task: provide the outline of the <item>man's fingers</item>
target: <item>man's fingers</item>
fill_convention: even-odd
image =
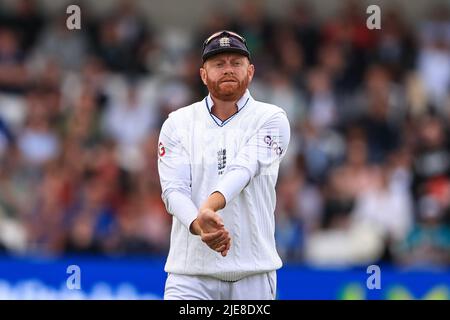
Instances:
[[[223,245],[221,246],[214,251],[216,251],[220,253],[222,253],[226,247],[226,245]]]
[[[229,250],[231,247],[231,237],[228,242],[224,245],[220,247],[217,251],[220,252],[223,257],[224,257],[228,254]]]
[[[230,238],[227,238],[222,241],[223,242],[218,243],[215,245],[214,246],[210,245],[208,246],[212,249],[218,252],[221,252],[225,250],[230,240]]]
[[[223,227],[223,223],[221,217],[214,213],[212,214],[206,213],[209,217],[208,221],[210,225],[214,224],[218,227],[220,227],[220,229],[213,232],[203,232],[201,236],[202,241],[206,244],[213,250],[220,253],[224,258],[227,254],[231,246],[231,239],[227,230]]]
[[[230,250],[231,246],[231,238],[227,245],[225,249],[221,252],[222,256],[225,257],[227,255],[229,250]]]
[[[228,231],[225,230],[221,236],[217,238],[210,241],[206,242],[208,246],[212,247],[213,249],[221,245],[226,244],[226,242],[230,239]]]
[[[226,248],[228,244],[231,240],[231,239],[228,235],[224,238],[220,240],[222,241],[220,241],[215,244],[214,243],[214,248],[218,248],[224,246],[225,246],[224,250]]]
[[[224,258],[228,253],[229,249],[226,249],[222,251],[221,254]]]
[[[221,230],[216,231],[211,233],[203,233],[201,237],[202,241],[207,243],[217,239],[218,238],[222,236],[222,234],[226,231],[221,229]]]

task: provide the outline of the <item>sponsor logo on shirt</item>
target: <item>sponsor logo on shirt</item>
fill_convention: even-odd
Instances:
[[[264,137],[264,142],[273,150],[274,150],[277,155],[281,155],[283,153],[283,149],[280,147],[278,142],[274,141],[274,139],[269,135],[268,135]]]
[[[159,142],[158,149],[159,147],[159,156],[162,157],[165,155],[165,149],[162,143],[163,142]]]

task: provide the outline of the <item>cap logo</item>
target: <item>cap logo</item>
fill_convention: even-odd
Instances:
[[[228,37],[222,37],[219,41],[219,45],[222,47],[230,47],[230,38]]]

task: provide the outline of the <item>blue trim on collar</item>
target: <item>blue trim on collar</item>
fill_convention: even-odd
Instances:
[[[249,91],[247,88],[243,96],[236,102],[238,109],[238,111],[243,108],[246,104],[249,97],[251,96]],[[208,94],[206,98],[208,103],[208,109],[210,113],[211,111],[211,109],[214,104],[210,94]]]
[[[219,127],[223,127],[226,124],[240,112],[247,104],[250,99],[250,94],[248,94],[248,96],[241,108],[238,107],[238,111],[237,111],[232,115],[228,118],[223,121],[221,122],[223,123],[218,123],[215,116],[211,113],[211,111],[212,105],[210,108],[208,101],[209,94],[205,99],[205,105],[209,114],[213,120]],[[246,96],[245,94],[243,97]],[[241,97],[240,101],[242,99]]]
[[[219,124],[216,120],[214,116],[212,114],[210,110],[209,103],[208,105],[208,100],[209,99],[205,98],[205,104],[207,108],[207,110],[210,116],[215,123],[220,127],[224,126],[222,125],[224,124]]]

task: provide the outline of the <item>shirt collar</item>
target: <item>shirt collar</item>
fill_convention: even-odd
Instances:
[[[240,111],[246,104],[248,99],[251,98],[250,92],[247,88],[244,94],[237,102],[238,111]],[[213,101],[211,97],[211,94],[208,94],[207,98],[206,96],[207,102],[207,104],[210,114],[213,106]]]

